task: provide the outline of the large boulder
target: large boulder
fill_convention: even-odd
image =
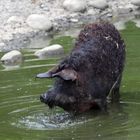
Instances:
[[[63,5],[64,8],[70,11],[75,12],[80,12],[85,10],[86,8],[86,0],[64,0]]]
[[[63,54],[64,54],[64,50],[62,46],[58,44],[54,44],[54,45],[49,46],[35,52],[34,55],[40,58],[40,59],[44,59],[48,57],[57,56]]]
[[[104,9],[108,7],[107,1],[105,0],[90,0],[88,3],[88,5],[99,9]]]
[[[33,14],[29,16],[28,17],[26,21],[29,26],[35,29],[46,30],[50,30],[52,27],[52,23],[46,15],[40,14]]]
[[[131,0],[131,2],[133,5],[140,6],[140,0]]]
[[[5,66],[13,66],[20,65],[22,63],[23,59],[22,53],[16,50],[12,50],[14,51],[11,51],[7,53],[4,55],[3,56],[1,59],[2,64]]]

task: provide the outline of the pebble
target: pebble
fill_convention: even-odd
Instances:
[[[88,3],[88,5],[96,8],[104,10],[105,9],[108,7],[107,1],[105,0],[90,0]]]
[[[0,51],[5,47],[5,43],[1,42],[0,43]]]
[[[41,59],[44,59],[48,57],[57,56],[65,53],[64,52],[63,46],[62,46],[58,44],[54,44],[54,45],[49,46],[39,50],[34,53],[34,55]]]
[[[117,11],[118,9],[118,14],[127,14],[131,12],[131,8],[122,7],[118,7]]]
[[[88,15],[96,15],[97,13],[93,8],[89,8],[87,12]]]
[[[107,16],[108,17],[112,17],[114,15],[112,13],[108,13]]]
[[[140,0],[131,0],[131,3],[136,6],[140,6]]]
[[[81,12],[85,10],[86,8],[86,0],[65,0],[63,3],[63,7],[68,10],[74,12]]]
[[[22,17],[18,16],[11,16],[7,21],[8,24],[19,23],[23,23],[24,21]]]
[[[40,14],[31,14],[33,15],[29,15],[26,21],[29,26],[35,29],[44,30],[50,30],[52,27],[52,23],[46,15]]]
[[[78,19],[72,18],[69,20],[74,23],[77,23],[78,21]]]

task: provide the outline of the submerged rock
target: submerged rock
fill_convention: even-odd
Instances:
[[[7,53],[4,55],[3,56],[1,59],[2,64],[5,66],[13,66],[20,65],[21,64],[23,60],[23,56],[22,56],[21,52],[17,51],[18,50],[14,50],[12,51],[11,51]]]
[[[86,1],[84,0],[65,0],[63,3],[63,7],[68,10],[74,12],[80,12],[85,10],[86,8]]]
[[[107,1],[105,0],[90,0],[88,3],[88,5],[92,6],[99,9],[104,9],[108,7]]]
[[[131,2],[133,5],[140,6],[140,0],[131,0]]]
[[[40,14],[33,14],[29,16],[26,21],[29,26],[35,29],[46,30],[50,30],[52,27],[52,23],[46,15]]]
[[[54,44],[54,45],[49,46],[35,52],[34,55],[40,58],[41,59],[45,59],[45,58],[59,55],[64,54],[64,50],[62,46],[58,44]]]

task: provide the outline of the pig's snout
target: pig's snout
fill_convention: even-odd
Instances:
[[[46,94],[42,94],[41,96],[40,94],[40,101],[44,103],[46,102],[47,96]]]
[[[46,104],[51,108],[53,108],[53,107],[55,104],[55,98],[56,97],[52,96],[52,94],[45,93],[45,94],[40,95],[40,101]]]

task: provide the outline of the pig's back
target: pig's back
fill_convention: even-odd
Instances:
[[[124,42],[121,38],[120,34],[116,28],[115,29],[114,25],[104,22],[102,23],[97,23],[86,25],[82,31],[80,33],[76,42],[73,52],[81,50],[82,53],[80,54],[84,54],[85,57],[82,56],[80,60],[81,61],[86,59],[87,62],[84,64],[87,65],[89,63],[91,63],[92,68],[96,74],[101,76],[102,75],[109,78],[110,79],[116,79],[117,76],[122,73],[124,64],[125,56],[125,46]]]

